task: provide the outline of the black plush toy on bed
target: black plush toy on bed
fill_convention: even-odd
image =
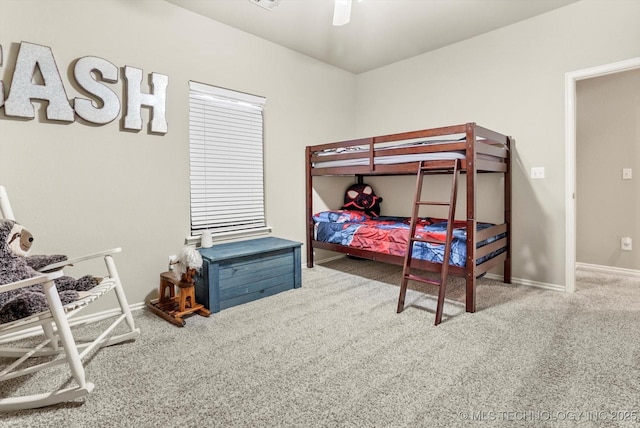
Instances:
[[[380,197],[376,196],[371,186],[365,183],[357,183],[348,187],[345,193],[344,202],[342,209],[349,210],[361,211],[368,215],[376,217],[380,215],[380,203],[384,200]]]

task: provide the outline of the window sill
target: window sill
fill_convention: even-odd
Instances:
[[[268,226],[266,227],[248,230],[249,231],[239,231],[216,234],[212,237],[214,245],[217,243],[228,241],[234,241],[246,239],[270,234],[272,232],[272,228]],[[199,248],[200,244],[201,238],[198,234],[197,236],[188,236],[185,240],[185,245],[194,245]]]

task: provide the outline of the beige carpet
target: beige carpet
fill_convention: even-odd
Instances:
[[[176,327],[144,310],[135,314],[143,335],[137,341],[100,350],[87,364],[87,377],[97,385],[95,391],[82,401],[44,409],[0,415],[1,427],[197,427],[334,427],[571,426],[640,426],[638,422],[621,422],[615,418],[640,419],[640,281],[621,277],[578,275],[578,292],[566,294],[480,279],[477,291],[478,311],[473,314],[464,313],[464,286],[458,278],[450,285],[443,324],[433,327],[436,288],[409,290],[405,312],[395,314],[401,268],[373,262],[343,259],[303,271],[303,287],[223,311],[208,318],[190,317],[185,328]],[[52,378],[64,381],[63,371],[46,379],[37,376],[1,385],[3,394],[27,391]]]

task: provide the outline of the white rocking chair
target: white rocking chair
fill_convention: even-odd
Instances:
[[[112,250],[102,252],[50,265],[42,269],[44,273],[40,276],[0,286],[0,292],[21,288],[36,284],[42,284],[49,306],[47,311],[8,323],[0,325],[0,382],[35,373],[39,371],[63,364],[68,366],[75,385],[70,386],[65,385],[55,390],[24,396],[12,396],[6,385],[0,384],[0,411],[37,408],[74,400],[86,395],[94,389],[94,384],[87,381],[82,360],[95,349],[134,339],[140,335],[140,331],[136,328],[112,255],[121,251],[120,247]],[[78,300],[63,306],[53,280],[63,275],[61,268],[65,266],[96,258],[104,258],[107,274],[99,284]],[[111,290],[115,291],[119,306],[109,326],[90,343],[77,343],[72,333],[72,327],[84,325],[89,321],[73,320],[76,314],[91,303]],[[15,220],[4,186],[0,186],[0,218]],[[23,343],[32,341],[31,336],[41,335],[42,342],[35,346],[23,347],[18,346]],[[122,321],[126,321],[126,333],[111,334]],[[49,357],[40,358],[36,361],[33,357]]]

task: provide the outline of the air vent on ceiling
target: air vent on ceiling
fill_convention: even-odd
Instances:
[[[250,2],[262,7],[268,10],[271,10],[275,8],[282,0],[249,0]]]

